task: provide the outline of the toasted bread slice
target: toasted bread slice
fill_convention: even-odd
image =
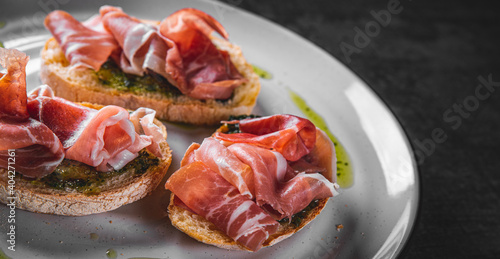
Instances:
[[[242,115],[251,113],[260,90],[259,77],[254,73],[253,68],[245,59],[239,47],[219,38],[213,37],[212,40],[217,47],[228,52],[234,65],[247,81],[235,89],[231,98],[227,100],[198,100],[184,95],[166,96],[162,93],[143,91],[138,93],[125,90],[121,90],[104,85],[99,79],[95,71],[91,69],[69,69],[69,62],[65,57],[62,50],[54,38],[48,39],[41,53],[42,62],[40,75],[42,82],[51,86],[57,96],[76,102],[87,102],[108,105],[115,105],[130,109],[136,109],[140,107],[148,107],[157,111],[157,118],[168,121],[186,123],[198,125],[212,125],[216,124],[232,115]]]
[[[7,204],[14,199],[17,208],[34,212],[72,216],[79,216],[93,214],[113,210],[123,205],[128,204],[143,198],[153,191],[163,179],[171,163],[172,156],[168,143],[162,142],[161,147],[162,158],[158,158],[144,149],[136,159],[117,172],[108,173],[106,177],[99,178],[102,182],[94,180],[89,186],[75,186],[76,181],[66,185],[58,182],[47,183],[42,180],[33,180],[24,178],[18,175],[14,178],[13,193],[10,193],[8,171],[0,168],[0,202]],[[85,170],[87,174],[98,175],[94,168],[75,161],[65,159],[55,170]],[[155,119],[155,124],[161,127],[165,138],[167,134],[165,126],[159,121]],[[86,106],[97,109],[102,108],[101,105],[82,103]],[[57,180],[58,176],[52,178]]]

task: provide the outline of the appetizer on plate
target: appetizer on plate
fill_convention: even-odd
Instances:
[[[336,172],[336,158],[333,144],[326,134],[306,119],[291,115],[273,115],[275,116],[228,120],[211,137],[205,138],[201,144],[193,143],[187,150],[181,162],[181,168],[171,175],[164,186],[172,192],[169,208],[169,216],[174,226],[199,241],[228,249],[256,251],[262,247],[272,245],[292,235],[314,219],[325,206],[328,198],[337,195]]]
[[[255,105],[260,89],[259,77],[253,72],[252,66],[245,60],[239,47],[229,42],[227,33],[220,23],[206,13],[196,9],[188,8],[179,10],[160,21],[142,20],[128,15],[120,7],[102,6],[98,14],[81,23],[65,11],[54,11],[45,18],[45,25],[54,37],[46,42],[42,52],[41,78],[43,83],[51,85],[56,95],[72,101],[84,101],[106,105],[116,105],[131,109],[142,107],[149,107],[156,110],[158,118],[174,122],[181,122],[200,125],[216,124],[232,115],[250,114]],[[215,33],[221,36],[216,38]]]
[[[16,208],[43,213],[77,216],[109,211],[143,198],[158,186],[171,163],[171,151],[166,141],[167,133],[163,124],[155,119],[155,110],[143,107],[132,112],[117,106],[104,106],[87,103],[75,103],[55,96],[50,86],[42,85],[27,94],[25,68],[29,58],[21,51],[0,48],[0,64],[7,72],[0,75],[0,201],[4,203],[15,203]]]

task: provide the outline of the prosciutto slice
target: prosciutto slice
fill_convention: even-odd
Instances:
[[[180,56],[178,52],[177,47],[172,41],[164,37],[159,34],[156,26],[142,22],[126,14],[119,8],[104,5],[101,9],[102,22],[105,29],[111,33],[123,50],[120,57],[119,64],[124,72],[142,76],[148,69],[172,81],[172,74],[177,74],[181,73],[178,69],[182,66]]]
[[[255,187],[256,203],[268,211],[277,220],[290,217],[304,208],[313,200],[331,197],[337,194],[335,185],[319,173],[309,173],[301,172],[289,180],[286,179],[288,164],[285,158],[278,152],[251,145],[239,143],[229,146],[229,149],[243,162],[251,167],[253,171]]]
[[[133,123],[135,130],[140,136],[142,138],[148,139],[151,143],[151,145],[147,146],[147,149],[157,157],[162,157],[161,148],[161,143],[165,142],[165,137],[166,133],[157,125],[154,122],[156,111],[152,109],[148,108],[141,107],[131,113],[129,117],[130,121]]]
[[[124,13],[121,8],[110,6],[101,6],[100,16],[95,16],[82,23],[64,11],[53,11],[45,18],[45,25],[60,45],[73,68],[86,67],[98,70],[104,62],[111,58],[116,61],[124,72],[141,76],[146,72],[152,71],[164,77],[184,94],[197,99],[227,99],[231,97],[234,88],[246,81],[231,61],[228,53],[217,48],[212,42],[209,35],[215,31],[227,40],[228,35],[224,29],[214,18],[203,12],[192,8],[181,9],[160,22],[139,20]]]
[[[28,119],[29,115],[26,106],[26,77],[25,68],[29,59],[25,54],[16,50],[12,50],[0,48],[0,65],[7,70],[5,74],[0,72],[0,118],[8,118],[12,120],[22,121]]]
[[[254,202],[246,197],[240,194],[237,188],[233,186],[217,173],[213,171],[206,165],[201,162],[196,161],[186,166],[182,167],[171,176],[166,183],[165,187],[173,192],[186,205],[197,214],[200,215],[212,223],[229,236],[252,251],[256,251],[260,249],[264,241],[271,235],[277,231],[279,223],[271,217]]]
[[[308,153],[314,148],[316,140],[316,128],[313,123],[306,119],[291,115],[275,115],[264,117],[247,119],[236,121],[232,121],[227,123],[239,123],[239,127],[242,133],[228,134],[218,132],[213,136],[217,139],[232,143],[245,143],[275,150],[282,154],[288,161],[296,161]]]
[[[237,188],[241,194],[246,196],[251,199],[254,197],[254,177],[250,167],[242,162],[226,147],[213,138],[205,138],[201,145],[188,156],[194,156],[190,160],[190,162],[195,161],[200,161],[207,165],[212,170],[220,174],[227,181]]]
[[[119,106],[107,106],[99,110],[88,108],[54,96],[52,91],[46,86],[41,86],[29,94],[28,108],[30,115],[46,125],[58,136],[65,148],[66,158],[82,162],[94,167],[99,171],[109,171],[113,169],[118,170],[135,158],[140,150],[151,145],[153,141],[153,137],[138,134],[133,123],[129,119],[129,112]],[[151,126],[149,122],[142,123]]]
[[[213,44],[210,38],[211,33],[215,31],[227,40],[228,35],[221,24],[212,17],[205,13],[196,9],[190,8],[186,8],[178,11],[167,17],[160,23],[159,30],[160,34],[173,41],[177,46],[182,59],[183,72],[172,77],[177,83],[176,85],[182,93],[194,98],[201,99],[226,99],[230,97],[235,87],[243,83],[245,80],[239,73],[231,61],[227,52],[219,49]]]
[[[114,52],[119,51],[119,46],[113,37],[109,33],[101,31],[94,30],[82,24],[67,12],[57,10],[48,14],[45,19],[44,23],[46,27],[52,34],[63,50],[72,67],[74,68],[81,67],[85,67],[93,69],[97,71],[101,66]],[[94,24],[94,29],[99,27]]]
[[[60,142],[56,135],[47,127],[41,123],[29,117],[27,106],[25,68],[29,58],[24,54],[18,51],[0,48],[0,63],[8,72],[4,74],[0,74],[0,156],[0,167],[9,169],[9,162],[11,162],[16,171],[28,177],[39,178],[51,173],[64,158],[64,151]]]
[[[35,178],[40,178],[53,172],[54,170],[65,157],[64,150],[61,143],[51,130],[47,127],[34,119],[29,118],[24,122],[12,121],[7,121],[0,118],[0,167],[7,169],[9,168],[9,161],[14,164],[12,166],[17,171],[28,177]],[[9,155],[9,150],[14,150],[13,155]]]

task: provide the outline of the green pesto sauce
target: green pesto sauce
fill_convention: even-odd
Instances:
[[[351,162],[347,152],[340,142],[338,140],[330,131],[326,123],[322,117],[308,106],[304,99],[303,99],[297,94],[289,89],[289,95],[292,100],[296,105],[305,115],[313,124],[325,132],[329,137],[334,144],[336,153],[337,161],[337,182],[341,188],[345,188],[350,187],[353,183],[353,174]]]
[[[87,195],[95,195],[100,193],[102,185],[105,184],[108,179],[122,175],[126,173],[133,177],[137,177],[145,173],[151,166],[155,166],[159,164],[159,159],[146,151],[142,150],[137,158],[130,162],[121,169],[108,172],[97,172],[95,168],[77,161],[66,159],[61,162],[54,172],[40,179],[34,180],[22,177],[22,175],[18,175],[19,180],[28,181],[32,184],[37,185],[43,185],[46,187],[61,190],[69,189]]]
[[[278,221],[279,223],[283,225],[288,223],[292,224],[295,228],[299,227],[302,222],[302,221],[311,211],[313,209],[318,206],[318,200],[313,200],[310,204],[301,211],[293,215],[291,219],[285,218]]]
[[[0,41],[0,47],[5,48],[3,42]]]
[[[266,79],[270,79],[272,78],[272,74],[261,68],[255,65],[252,65],[253,69],[254,72],[261,78]]]
[[[96,74],[99,80],[104,86],[136,94],[147,93],[160,93],[166,97],[170,98],[179,96],[181,93],[176,87],[171,84],[163,77],[152,72],[150,73],[146,73],[142,76],[135,75],[124,73],[114,61],[110,60],[104,63]]]

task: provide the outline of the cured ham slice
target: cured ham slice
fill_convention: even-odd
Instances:
[[[294,214],[300,211],[308,205],[311,201],[334,196],[336,192],[334,184],[329,181],[322,175],[318,173],[309,173],[301,172],[288,181],[285,181],[288,167],[288,163],[280,153],[252,145],[244,144],[234,144],[228,147],[240,160],[251,167],[253,171],[255,187],[256,203],[268,211],[271,215],[277,219],[289,218]]]
[[[0,48],[0,63],[8,72],[0,75],[0,159],[0,167],[9,169],[9,161],[17,171],[28,177],[39,178],[51,173],[64,158],[64,151],[59,140],[50,129],[41,123],[30,118],[27,107],[25,68],[28,61],[28,57],[19,51]]]
[[[97,71],[101,66],[114,52],[119,51],[119,46],[113,37],[108,33],[91,29],[82,24],[67,12],[57,10],[48,14],[44,23],[46,27],[52,34],[63,50],[72,67],[87,67]],[[97,28],[96,24],[93,28]]]
[[[66,151],[66,158],[82,162],[94,167],[99,171],[118,170],[135,158],[140,150],[151,145],[154,137],[139,135],[135,130],[135,126],[129,119],[129,111],[117,106],[107,106],[99,110],[91,109],[54,96],[51,90],[46,86],[41,86],[29,94],[28,108],[30,115],[46,125],[57,135],[63,144]],[[144,125],[149,125],[147,117]],[[145,131],[151,130],[146,127]]]
[[[213,171],[206,165],[201,162],[196,161],[186,166],[182,167],[171,176],[166,183],[165,187],[173,192],[186,205],[197,214],[200,215],[212,223],[229,236],[251,250],[256,251],[260,249],[264,241],[271,235],[277,231],[279,223],[271,217],[254,202],[246,197],[240,194],[238,190],[217,173]]]
[[[130,114],[129,119],[133,124],[137,133],[143,138],[149,139],[151,141],[151,145],[147,146],[147,149],[157,157],[162,157],[161,149],[160,144],[166,141],[164,137],[167,133],[162,131],[160,127],[154,123],[156,111],[149,108],[144,108],[144,107],[136,110]]]
[[[172,75],[176,85],[182,93],[194,98],[201,99],[226,99],[230,97],[235,87],[243,83],[245,80],[239,73],[231,61],[227,52],[217,49],[210,39],[210,34],[215,31],[223,37],[227,39],[227,33],[221,25],[214,18],[203,12],[192,8],[186,8],[178,11],[167,17],[160,23],[159,30],[160,34],[173,41],[177,46],[182,59],[183,72],[179,74]]]
[[[4,119],[0,119],[0,167],[9,169],[9,162],[14,162],[13,166],[17,172],[21,173],[25,176],[33,178],[40,178],[54,171],[54,170],[65,157],[64,150],[61,143],[52,131],[48,127],[33,119],[29,118],[24,122],[12,121],[8,121]],[[9,155],[9,150],[14,150],[14,156]]]
[[[288,161],[296,161],[308,153],[314,148],[316,140],[316,128],[313,123],[306,119],[291,115],[274,115],[274,116],[246,119],[238,121],[232,121],[227,123],[239,123],[239,127],[242,133],[228,134],[217,132],[214,137],[220,140],[233,143],[245,143],[275,150],[282,154]]]
[[[81,134],[88,122],[95,114],[96,110],[82,106],[58,97],[55,97],[51,88],[46,85],[41,85],[29,93],[28,106],[28,110],[31,117],[41,122],[52,130],[62,143],[64,148],[67,149],[72,146],[73,146],[76,140]]]
[[[12,120],[22,121],[28,119],[29,115],[26,106],[26,77],[25,68],[30,58],[20,51],[0,48],[0,65],[7,70],[5,74],[0,72],[0,118],[8,118]]]
[[[45,25],[55,38],[63,50],[72,67],[87,67],[97,71],[110,57],[116,61],[124,72],[141,76],[146,72],[152,71],[164,77],[184,94],[197,99],[227,99],[231,97],[234,88],[246,81],[231,61],[228,52],[217,49],[210,39],[210,34],[215,31],[227,40],[228,34],[221,25],[214,18],[203,12],[192,8],[181,9],[165,19],[161,23],[153,21],[139,20],[124,13],[121,8],[110,6],[103,6],[100,10],[100,16],[95,16],[82,23],[64,11],[53,11],[45,18]]]
[[[203,162],[205,164],[212,170],[220,174],[221,176],[238,189],[241,194],[246,196],[251,199],[254,197],[254,177],[250,167],[242,162],[226,147],[213,138],[205,138],[200,147],[194,151],[194,160]]]
[[[324,171],[319,171],[331,182],[336,182],[336,176],[337,169],[336,165],[337,159],[334,145],[330,139],[325,132],[318,128],[316,128],[316,141],[314,147],[309,154],[304,157],[309,163],[320,168],[324,168]],[[306,171],[306,169],[302,169],[301,171]]]
[[[176,74],[180,73],[179,68],[182,64],[176,45],[170,40],[162,36],[158,33],[157,26],[144,23],[126,14],[119,8],[104,5],[101,9],[102,21],[104,28],[112,34],[123,50],[119,61],[119,65],[124,72],[142,76],[148,69],[172,81],[172,74]]]

